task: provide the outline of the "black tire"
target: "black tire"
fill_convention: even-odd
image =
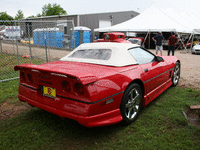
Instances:
[[[173,87],[177,86],[178,83],[180,78],[180,74],[181,66],[179,62],[176,62],[174,69],[172,80],[172,85]]]
[[[123,118],[122,123],[126,125],[128,125],[135,121],[139,114],[142,106],[142,91],[139,85],[135,83],[133,83],[126,89],[124,94],[122,100],[120,107],[121,114]]]

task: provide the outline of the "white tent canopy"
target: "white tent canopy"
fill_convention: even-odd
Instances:
[[[177,12],[172,8],[168,8],[164,10],[167,15],[168,16],[172,19],[179,23],[181,25],[183,25],[191,30],[196,29],[194,28],[198,28],[198,23],[197,23],[190,18],[190,19],[185,16],[181,15],[182,14]]]
[[[200,28],[200,21],[196,18],[194,17],[196,16],[192,16],[192,15],[185,12],[180,12],[179,14],[182,16],[188,21],[195,25],[195,28]]]
[[[136,32],[156,32],[160,31],[165,32],[171,32],[188,33],[192,33],[194,28],[198,28],[195,24],[194,22],[187,21],[186,19],[179,14],[174,11],[170,10],[164,10],[160,8],[154,3],[152,3],[148,9],[136,17],[122,23],[109,27],[104,28],[100,28],[93,30],[96,32],[105,32],[122,31],[129,32],[127,31]],[[174,17],[173,15],[174,12]]]

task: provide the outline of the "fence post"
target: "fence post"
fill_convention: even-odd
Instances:
[[[28,33],[29,45],[30,57],[31,58],[32,58],[32,54],[30,42],[30,30],[29,26],[30,24],[28,22]]]
[[[2,38],[0,41],[1,50],[1,54],[3,52],[2,49]]]
[[[47,48],[46,37],[46,35],[44,35],[45,41],[45,46],[46,58],[46,62],[48,63]]]
[[[19,56],[18,45],[17,34],[16,37],[16,46],[17,50],[18,62],[18,66],[20,63]],[[15,23],[15,27],[17,28],[16,24],[16,20]]]
[[[72,32],[73,45],[73,49],[75,49],[75,39],[74,35],[75,37],[74,32],[74,20],[72,20],[72,26],[73,26],[72,30],[73,34]]]
[[[49,36],[50,29],[47,28],[47,43],[48,49],[47,47],[48,55],[48,59],[47,57],[48,61],[50,61],[50,55],[49,42],[49,38],[50,34]]]

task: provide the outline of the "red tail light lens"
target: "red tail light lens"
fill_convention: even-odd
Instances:
[[[29,82],[30,82],[34,81],[32,80],[32,76],[29,72],[27,75],[27,77]]]
[[[82,84],[78,83],[77,82],[74,86],[74,91],[78,93],[79,94],[83,95],[84,93],[84,88]]]
[[[62,83],[62,87],[64,91],[69,92],[71,91],[71,87],[69,83],[70,82],[64,81]]]
[[[20,79],[24,80],[25,81],[26,80],[25,75],[25,74],[22,70],[20,73]]]

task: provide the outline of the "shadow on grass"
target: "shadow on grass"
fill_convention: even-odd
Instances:
[[[109,126],[92,128],[88,128],[81,125],[77,122],[73,120],[69,119],[63,119],[58,116],[40,109],[38,108],[31,108],[31,110],[25,112],[16,117],[9,121],[9,119],[4,125],[4,131],[2,132],[11,131],[8,133],[4,133],[4,137],[8,143],[4,143],[2,148],[10,147],[11,148],[23,148],[19,145],[24,145],[25,148],[43,148],[52,149],[56,148],[63,149],[69,148],[69,149],[73,148],[80,149],[87,149],[91,147],[95,147],[98,148],[97,144],[109,142],[113,137],[117,133],[121,130],[123,130],[123,126],[119,124]],[[32,140],[34,141],[34,145],[30,145]],[[12,134],[17,134],[18,139]],[[14,144],[16,147],[13,147]],[[21,143],[19,143],[19,139]],[[15,144],[18,142],[16,146]]]

